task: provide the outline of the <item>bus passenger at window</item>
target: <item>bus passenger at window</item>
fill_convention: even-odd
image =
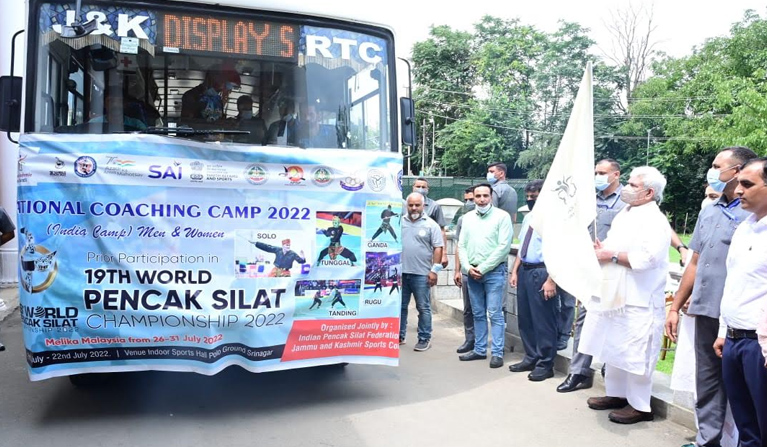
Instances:
[[[267,134],[267,144],[272,144],[296,146],[298,138],[298,126],[294,111],[294,105],[292,101],[288,100],[283,100],[279,107],[280,119],[270,125]]]
[[[231,62],[225,62],[220,70],[214,69],[208,70],[203,83],[184,93],[182,99],[181,120],[201,120],[212,122],[225,118],[225,105],[228,99],[229,93],[240,85],[240,76]]]
[[[264,144],[267,129],[264,121],[261,117],[253,116],[253,101],[250,95],[242,95],[237,100],[238,115],[237,117],[239,130],[249,131],[250,135],[242,135],[238,141],[246,143],[255,144],[259,145]]]
[[[312,148],[320,147],[323,148],[335,148],[339,147],[335,127],[336,126],[321,124],[320,115],[315,105],[308,105],[304,110],[300,123],[301,137],[299,141],[301,147]]]

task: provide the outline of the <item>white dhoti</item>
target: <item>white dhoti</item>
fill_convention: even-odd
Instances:
[[[597,312],[587,312],[578,351],[592,356],[597,360],[606,364],[605,379],[606,395],[612,397],[626,398],[631,406],[638,411],[649,412],[652,388],[652,376],[659,356],[665,319],[665,307],[651,307],[626,306],[621,313],[612,313],[608,316]]]

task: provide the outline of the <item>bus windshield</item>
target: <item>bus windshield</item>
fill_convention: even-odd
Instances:
[[[36,56],[30,62],[36,64],[28,110],[28,130],[44,133],[86,133],[91,134],[164,131],[179,136],[172,130],[184,127],[209,133],[189,136],[200,140],[310,148],[338,148],[396,151],[396,126],[391,126],[395,109],[392,60],[391,34],[373,26],[341,25],[336,21],[250,10],[214,10],[166,3],[154,8],[144,3],[94,2],[82,5],[82,20],[96,19],[98,27],[93,33],[77,38],[61,37],[62,28],[76,21],[72,4],[49,1],[36,7],[39,43]]]

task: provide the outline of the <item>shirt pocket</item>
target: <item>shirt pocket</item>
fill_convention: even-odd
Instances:
[[[734,221],[731,221],[724,225],[724,230],[722,233],[721,242],[725,245],[730,245],[734,234],[738,226],[738,223]]]

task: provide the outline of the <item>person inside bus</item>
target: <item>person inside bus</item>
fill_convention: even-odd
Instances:
[[[182,97],[182,108],[180,117],[182,121],[197,120],[195,121],[215,122],[225,118],[225,107],[230,92],[240,86],[240,77],[233,63],[226,61],[219,69],[213,68],[207,71],[203,83],[184,93]]]
[[[259,116],[253,116],[253,101],[250,95],[242,95],[237,100],[238,113],[237,118],[238,122],[237,126],[239,130],[249,131],[250,134],[241,136],[237,141],[252,144],[256,144],[260,145],[265,144],[265,139],[267,131],[264,120]]]
[[[322,124],[319,112],[315,105],[310,104],[303,109],[302,118],[299,123],[300,124],[299,133],[299,146],[306,148],[338,148],[338,139],[335,130],[335,126],[327,125]]]
[[[154,121],[159,119],[159,114],[154,108],[127,97],[123,98],[122,92],[118,91],[107,94],[103,99],[103,103],[104,109],[102,114],[94,116],[85,123],[75,126],[71,129],[76,133],[92,132],[98,130],[92,127],[93,124],[101,124],[103,132],[114,131],[137,131],[146,130],[149,125],[154,125]]]
[[[280,119],[270,124],[267,133],[266,144],[274,144],[296,146],[298,141],[298,123],[295,114],[295,108],[292,100],[282,100],[279,106]]]

